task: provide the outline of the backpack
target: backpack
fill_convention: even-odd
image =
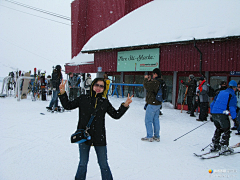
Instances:
[[[86,84],[87,78],[84,82],[84,88],[87,88],[91,86]]]
[[[158,91],[156,96],[156,100],[160,102],[163,102],[167,100],[167,87],[165,82],[161,80],[158,80],[160,83]]]
[[[209,88],[207,93],[209,97],[215,97],[216,94],[214,89],[208,84],[207,83],[208,88]]]

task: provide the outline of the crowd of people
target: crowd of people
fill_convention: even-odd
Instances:
[[[199,77],[198,84],[193,75],[189,75],[189,81],[187,82],[181,81],[182,84],[188,86],[187,99],[188,109],[187,113],[189,113],[191,117],[196,117],[194,113],[197,108],[200,107],[200,113],[197,121],[207,121],[208,114],[209,110],[209,106],[210,105],[210,120],[213,122],[216,128],[212,140],[212,144],[211,151],[213,152],[218,151],[222,154],[229,153],[233,153],[233,148],[229,147],[229,143],[230,135],[232,131],[230,130],[237,130],[236,135],[240,135],[240,125],[239,127],[240,119],[240,80],[238,83],[232,79],[227,85],[227,81],[221,81],[219,88],[214,91],[213,100],[211,104],[209,102],[209,98],[210,85],[206,81],[205,77]],[[234,127],[231,128],[231,119],[234,123]]]
[[[80,75],[75,74],[71,72],[68,73],[68,78],[67,82],[69,95],[69,100],[72,101],[76,99],[82,94],[86,94],[90,95],[92,82],[91,75],[92,74],[87,74],[87,75],[86,79]],[[60,93],[59,87],[62,81],[63,77],[61,71],[62,69],[60,65],[57,65],[53,70],[51,78],[52,94],[52,98],[48,107],[45,107],[49,110],[56,111],[60,111],[61,109],[59,105],[58,104],[58,97],[59,91]],[[108,78],[107,74],[104,74],[104,80],[106,83],[106,87],[107,91],[104,91],[104,97],[107,98],[108,88],[109,90],[110,81]]]

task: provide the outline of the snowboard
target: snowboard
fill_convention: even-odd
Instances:
[[[27,97],[29,84],[30,80],[28,79],[23,79],[22,91],[21,95],[21,99],[26,99]],[[30,77],[30,73],[26,73],[25,72],[24,77]]]

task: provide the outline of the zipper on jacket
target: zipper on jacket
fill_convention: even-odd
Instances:
[[[98,96],[97,98],[95,94],[96,99],[95,106],[95,110],[97,106],[97,104]]]

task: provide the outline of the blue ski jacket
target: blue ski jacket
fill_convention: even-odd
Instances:
[[[210,106],[211,110],[211,114],[225,114],[224,111],[226,110],[230,111],[230,112],[232,119],[235,119],[236,117],[237,99],[234,90],[230,88],[225,89],[227,90],[222,90],[214,99]],[[231,94],[231,98],[229,102],[229,109],[227,109],[228,102],[230,94]]]

